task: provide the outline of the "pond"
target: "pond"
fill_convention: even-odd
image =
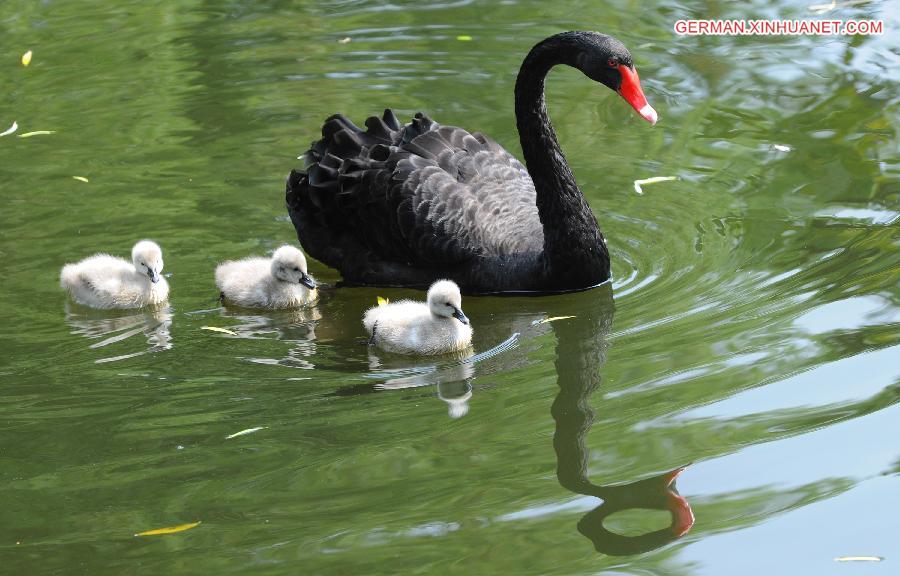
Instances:
[[[172,1],[103,3],[6,0],[0,13],[0,132],[17,122],[18,132],[0,138],[0,473],[6,494],[0,512],[0,560],[10,573],[33,574],[729,574],[888,574],[900,558],[900,459],[898,255],[900,50],[896,6],[881,2],[841,4],[821,17],[886,20],[883,36],[679,37],[672,30],[679,18],[818,18],[805,2],[596,2]],[[511,98],[515,75],[526,51],[545,36],[568,29],[594,29],[618,36],[630,49],[660,123],[652,128],[616,96],[572,69],[555,69],[546,82],[549,112],[573,170],[609,242],[614,280],[594,290],[552,297],[463,297],[475,331],[473,360],[387,356],[365,346],[361,315],[377,298],[423,297],[415,290],[340,287],[338,272],[312,260],[309,270],[324,287],[317,306],[293,312],[257,312],[220,306],[212,270],[223,260],[268,252],[297,238],[284,206],[284,180],[330,114],[342,112],[358,123],[390,106],[404,121],[420,110],[442,123],[485,132],[521,158]],[[58,281],[60,266],[100,250],[123,256],[143,236],[161,243],[172,294],[168,307],[150,311],[97,312],[68,303]],[[135,537],[139,532],[199,522],[175,534]],[[636,193],[634,180],[676,176]],[[876,556],[883,561],[836,562],[844,556]]]

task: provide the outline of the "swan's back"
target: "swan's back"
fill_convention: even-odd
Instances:
[[[403,300],[392,303],[373,307],[365,312],[363,322],[366,331],[371,336],[375,322],[386,319],[394,326],[398,328],[412,325],[426,321],[431,318],[431,313],[426,303],[407,300]]]
[[[271,261],[265,258],[257,257],[250,257],[239,260],[227,261],[218,265],[215,271],[216,286],[221,290],[243,290],[250,289],[271,276]]]
[[[132,264],[122,259],[108,254],[100,253],[84,259],[77,263],[64,265],[60,275],[60,284],[77,303],[100,309],[133,308],[159,304],[168,298],[168,284],[162,277],[157,284],[151,284],[146,276],[137,274]]]
[[[132,265],[123,259],[104,253],[99,253],[72,264],[68,264],[63,267],[61,274],[61,286],[65,289],[71,287],[79,287],[89,283],[101,290],[114,291],[135,273]]]
[[[471,133],[461,128],[439,125],[420,113],[402,128],[393,112],[387,109],[382,118],[369,117],[364,131],[341,115],[331,116],[323,127],[323,136],[305,155],[306,171],[292,171],[287,183],[287,204],[303,248],[313,257],[340,270],[346,281],[375,284],[424,285],[442,276],[451,276],[465,288],[478,291],[480,282],[495,287],[498,279],[471,274],[467,278],[452,274],[456,265],[472,270],[474,260],[496,261],[514,257],[535,257],[543,250],[543,229],[537,214],[535,187],[524,166],[494,141],[479,133]]]

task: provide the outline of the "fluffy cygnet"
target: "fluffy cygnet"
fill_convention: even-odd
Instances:
[[[100,309],[127,308],[136,308],[161,304],[167,300],[169,291],[168,283],[160,274],[163,268],[162,250],[154,241],[142,240],[135,244],[132,250],[132,262],[103,253],[96,254],[76,263],[64,265],[60,277],[61,286],[66,289],[74,300],[81,304]]]
[[[217,267],[215,273],[216,283],[225,302],[251,308],[264,308],[279,309],[299,307],[314,302],[317,297],[316,282],[307,274],[307,264],[304,254],[297,247],[285,245],[278,248],[270,259],[259,257],[249,257],[241,260],[224,262]]]
[[[371,343],[389,352],[426,355],[439,354],[461,350],[471,345],[472,329],[467,318],[461,308],[461,296],[458,286],[450,280],[439,280],[430,287],[427,294],[427,303],[406,300],[374,307],[366,311],[363,322]]]

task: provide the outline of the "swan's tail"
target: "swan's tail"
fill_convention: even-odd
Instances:
[[[62,269],[60,275],[60,284],[62,288],[71,292],[74,286],[79,283],[80,277],[77,266],[74,264],[67,264]]]
[[[366,119],[364,131],[342,115],[335,115],[327,119],[322,129],[323,138],[313,143],[311,148],[301,158],[304,162],[304,170],[292,170],[286,182],[286,200],[289,213],[304,250],[313,257],[331,266],[340,268],[343,259],[342,240],[355,236],[355,221],[360,218],[390,221],[392,209],[387,197],[397,193],[403,182],[395,177],[394,170],[398,162],[410,153],[400,149],[416,137],[439,126],[421,113],[409,124],[402,126],[392,110],[386,109],[381,118],[373,116]]]

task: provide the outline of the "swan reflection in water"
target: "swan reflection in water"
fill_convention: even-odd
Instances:
[[[577,494],[602,499],[601,504],[583,516],[577,525],[578,531],[591,541],[597,551],[609,555],[629,555],[647,552],[663,546],[686,534],[693,527],[694,517],[689,502],[678,493],[674,483],[685,466],[627,484],[611,485],[594,484],[588,477],[589,451],[585,440],[595,418],[589,398],[600,387],[614,310],[611,288],[607,284],[591,291],[520,301],[525,313],[510,319],[495,321],[479,330],[490,341],[500,341],[503,334],[513,334],[491,350],[445,365],[433,365],[405,370],[373,372],[368,376],[384,380],[374,386],[375,390],[394,390],[435,385],[437,397],[446,402],[451,417],[460,417],[468,412],[475,377],[495,372],[508,371],[529,361],[526,350],[537,336],[552,330],[556,338],[555,370],[559,389],[550,410],[555,426],[553,444],[557,459],[557,477],[561,486]],[[672,520],[669,527],[636,536],[620,535],[606,528],[603,522],[613,513],[632,509],[660,510],[670,512]],[[540,324],[539,317],[573,317]],[[383,368],[377,359],[370,361],[370,370]]]
[[[228,324],[227,328],[245,339],[275,339],[293,344],[286,355],[279,358],[257,357],[246,357],[248,361],[259,364],[276,365],[309,370],[314,369],[316,364],[312,361],[317,352],[316,339],[316,326],[323,316],[316,305],[302,308],[279,310],[267,310],[264,314],[251,309],[235,307],[220,308],[222,317],[237,320],[237,324]]]
[[[77,334],[94,341],[88,348],[93,349],[106,349],[120,353],[97,359],[94,363],[106,363],[135,357],[144,354],[167,350],[173,347],[170,329],[173,318],[172,308],[168,306],[130,310],[97,310],[66,301],[66,321],[70,327],[72,334]],[[122,353],[122,347],[127,349]]]
[[[594,421],[594,413],[590,404],[590,397],[599,387],[602,381],[601,370],[606,358],[607,342],[614,311],[611,289],[602,287],[596,290],[560,298],[559,307],[554,307],[553,314],[558,316],[577,315],[577,321],[553,322],[553,329],[557,339],[555,366],[559,391],[551,407],[551,414],[555,422],[553,443],[557,458],[557,478],[563,487],[575,493],[602,499],[603,503],[585,515],[578,523],[578,530],[592,542],[597,551],[610,555],[628,555],[648,552],[663,546],[686,534],[694,524],[694,518],[689,502],[676,491],[675,482],[685,466],[634,482],[610,486],[593,484],[588,478],[589,450],[586,445],[586,436]],[[673,518],[669,527],[636,536],[625,536],[612,532],[604,526],[605,519],[614,513],[630,509],[667,510]]]
[[[428,366],[416,369],[410,374],[406,371],[399,371],[397,375],[375,385],[375,390],[396,390],[410,388],[418,388],[431,385],[435,385],[437,397],[446,403],[449,417],[456,419],[465,416],[469,410],[469,402],[473,394],[472,379],[475,373],[475,364],[472,360],[470,349],[461,353],[458,361],[443,367],[435,366]],[[376,356],[370,354],[370,369],[377,369],[381,367],[381,360]],[[379,375],[384,378],[384,372]]]
[[[478,364],[481,377],[499,370],[508,370],[524,360],[524,353],[519,349],[520,331],[535,327],[533,321],[534,314],[527,314],[483,329],[489,340],[497,341],[512,330],[512,335],[488,350],[475,355],[472,346],[455,353],[442,355],[431,364],[408,367],[409,358],[386,354],[387,361],[371,350],[369,356],[369,378],[384,380],[371,387],[376,391],[408,389],[435,386],[435,396],[447,405],[448,415],[454,419],[464,417],[469,412],[469,401],[475,392],[472,384]],[[365,388],[354,387],[339,393],[365,392]],[[504,352],[516,351],[513,356],[501,357]],[[390,368],[394,363],[399,361],[402,368]],[[534,330],[535,335],[542,331],[542,327]],[[485,362],[495,358],[500,361]]]

